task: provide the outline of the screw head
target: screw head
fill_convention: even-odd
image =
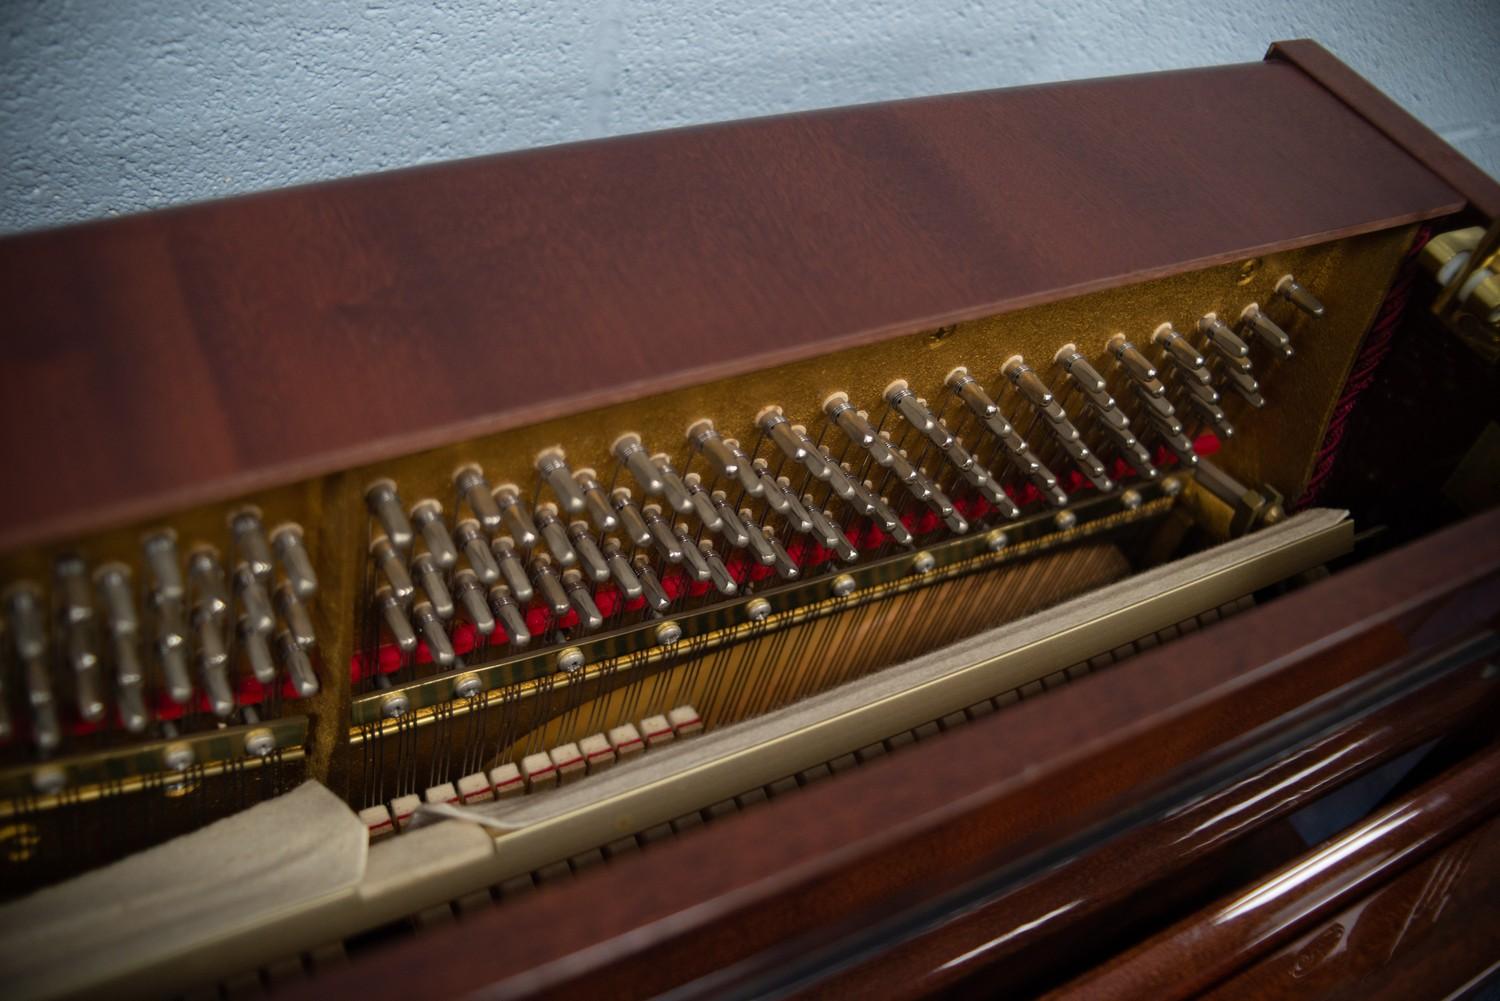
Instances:
[[[479,678],[472,674],[466,674],[456,679],[453,686],[453,693],[455,698],[466,699],[479,695],[482,689],[482,684]]]
[[[397,719],[407,714],[410,710],[410,699],[403,693],[393,693],[383,700],[381,706],[381,713],[384,718],[391,719]]]
[[[1066,531],[1076,526],[1077,522],[1077,514],[1070,510],[1062,510],[1057,512],[1054,518],[1054,523],[1059,530]]]
[[[849,595],[855,590],[857,585],[855,580],[850,574],[840,574],[832,580],[831,587],[832,594],[836,597],[843,597]]]
[[[1130,488],[1122,492],[1120,499],[1124,507],[1128,510],[1134,510],[1140,507],[1143,501],[1141,494],[1136,489]]]
[[[1009,541],[1007,533],[1001,529],[995,529],[987,534],[986,539],[988,547],[991,552],[997,552],[1003,549],[1008,545]]]
[[[924,551],[914,555],[912,566],[913,571],[918,574],[925,574],[933,570],[936,565],[936,559],[930,552]]]
[[[169,770],[180,772],[187,770],[194,763],[195,757],[191,747],[183,743],[173,743],[163,749],[162,756],[164,766]]]
[[[1175,476],[1169,476],[1162,481],[1162,488],[1164,493],[1170,497],[1174,497],[1178,495],[1182,492],[1183,486],[1181,479]]]
[[[40,794],[45,795],[57,794],[66,786],[66,773],[62,767],[54,765],[44,765],[35,770],[32,777],[34,789]]]
[[[244,749],[247,755],[259,758],[263,758],[269,755],[275,748],[275,737],[269,729],[258,728],[245,734],[244,741]]]
[[[677,622],[669,620],[659,624],[655,631],[655,638],[658,645],[665,646],[671,646],[677,643],[682,637],[682,629]]]
[[[583,667],[585,663],[585,656],[580,648],[574,647],[567,647],[558,653],[557,660],[557,669],[566,673],[571,673]]]
[[[751,621],[758,622],[765,620],[771,614],[772,608],[770,602],[764,598],[755,598],[746,605],[746,614]]]

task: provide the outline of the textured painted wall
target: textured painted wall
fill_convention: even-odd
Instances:
[[[1232,5],[1190,0],[1056,0],[1052,2],[935,0],[562,0],[550,3],[231,0],[0,0],[0,230],[32,228],[252,190],[462,156],[698,122],[936,93],[1258,59],[1273,38],[1316,37],[1492,173],[1500,170],[1500,6],[1493,0],[1246,0]]]

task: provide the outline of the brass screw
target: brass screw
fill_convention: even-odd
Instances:
[[[1237,280],[1237,285],[1242,286],[1248,285],[1252,281],[1262,262],[1260,258],[1251,258],[1241,263],[1239,270],[1239,276]]]

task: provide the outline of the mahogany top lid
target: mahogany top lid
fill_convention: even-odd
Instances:
[[[8,311],[0,391],[7,490],[0,492],[0,550],[156,514],[454,439],[947,323],[1255,254],[1452,213],[1465,203],[1452,188],[1294,65],[1268,62],[931,98],[670,131],[448,163],[230,199],[0,240],[0,300]]]

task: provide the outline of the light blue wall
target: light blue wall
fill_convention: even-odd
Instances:
[[[1492,173],[1500,172],[1500,7],[1498,0],[1246,0],[1234,4],[1184,0],[1059,0],[1049,3],[947,0],[665,0],[569,0],[531,5],[480,0],[325,2],[314,0],[0,0],[0,230],[16,230],[435,160],[690,123],[934,93],[1259,59],[1272,38],[1316,37]]]

